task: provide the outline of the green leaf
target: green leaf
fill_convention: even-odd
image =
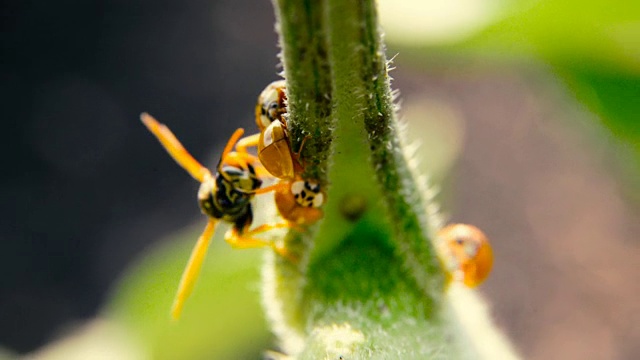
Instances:
[[[177,322],[170,320],[170,309],[181,274],[199,233],[191,231],[178,237],[176,241],[165,243],[149,252],[125,274],[113,293],[113,297],[104,311],[106,317],[124,325],[133,335],[141,341],[141,345],[152,359],[184,359],[213,358],[256,359],[268,345],[270,338],[259,304],[259,280],[258,265],[262,250],[233,251],[222,239],[223,231],[219,230],[214,238],[195,290],[187,304],[181,320]]]
[[[587,108],[596,114],[598,119],[604,124],[619,141],[615,149],[614,158],[617,162],[617,168],[622,169],[628,196],[640,203],[640,74],[632,75],[584,65],[583,66],[557,67],[556,72],[574,94],[577,100],[585,104]]]
[[[623,173],[622,179],[630,196],[640,201],[640,131],[640,50],[640,2],[631,0],[621,0],[610,2],[569,0],[565,1],[543,0],[487,2],[483,13],[492,13],[484,19],[485,25],[454,43],[438,43],[425,38],[423,42],[401,43],[402,53],[417,63],[455,63],[463,70],[465,61],[475,63],[480,59],[490,66],[531,66],[531,61],[547,63],[581,103],[596,115],[593,119],[601,121],[619,141],[614,150],[617,162]],[[390,39],[399,38],[393,35],[395,27],[392,21],[389,25]]]

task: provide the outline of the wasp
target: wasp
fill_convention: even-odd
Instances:
[[[441,229],[437,235],[437,251],[450,280],[461,282],[469,287],[475,287],[482,283],[488,276],[491,271],[493,264],[493,255],[491,246],[487,237],[481,230],[474,226],[465,224],[451,224]]]
[[[256,146],[260,161],[266,170],[273,176],[282,180],[277,184],[260,189],[257,193],[274,192],[274,199],[279,212],[285,220],[297,224],[311,224],[322,218],[323,214],[320,208],[324,202],[325,196],[318,182],[310,179],[303,179],[300,174],[305,170],[299,161],[301,151],[307,138],[303,139],[297,154],[292,151],[288,134],[286,118],[287,111],[286,102],[286,82],[282,79],[269,84],[260,94],[255,109],[255,117],[260,133],[249,136],[240,140],[236,147],[238,152],[247,153],[247,147]]]
[[[181,279],[171,312],[172,318],[177,320],[180,316],[185,302],[190,295],[197,279],[217,223],[221,220],[230,223],[231,227],[225,234],[224,240],[235,248],[247,248],[270,247],[283,256],[288,256],[285,250],[276,246],[273,242],[255,238],[254,235],[276,228],[289,227],[288,224],[264,224],[249,231],[253,218],[251,202],[257,189],[263,184],[260,175],[266,174],[256,158],[248,153],[232,152],[234,146],[245,132],[242,128],[237,129],[227,142],[220,158],[214,174],[192,157],[170,130],[147,113],[141,113],[141,121],[160,142],[173,159],[195,179],[201,183],[197,197],[202,212],[208,216],[208,222],[193,249]]]

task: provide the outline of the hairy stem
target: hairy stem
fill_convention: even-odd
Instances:
[[[320,180],[322,184],[326,184],[326,165],[329,154],[329,145],[331,141],[331,70],[328,62],[326,37],[323,23],[324,3],[320,1],[274,0],[282,50],[282,60],[287,81],[290,136],[294,150],[299,148],[306,136],[302,157],[305,167],[304,177]]]
[[[288,246],[298,246],[303,261],[296,265],[272,258],[265,266],[264,301],[274,330],[287,354],[304,358],[316,358],[322,354],[352,354],[357,358],[371,356],[385,358],[409,354],[413,357],[456,354],[456,350],[447,339],[449,331],[442,319],[440,306],[444,291],[444,277],[431,242],[434,225],[427,215],[427,201],[408,164],[401,146],[387,72],[387,64],[373,0],[325,0],[317,1],[273,0],[277,15],[285,76],[288,84],[289,110],[289,127],[294,148],[305,136],[309,136],[302,154],[306,177],[318,179],[329,194],[321,226],[301,235],[292,230],[287,239]]]

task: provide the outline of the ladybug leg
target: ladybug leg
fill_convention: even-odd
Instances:
[[[295,155],[297,157],[295,158],[300,158],[300,156],[303,150],[305,144],[308,139],[312,137],[310,135],[306,135],[303,139],[298,150]]]
[[[306,135],[303,139],[298,150],[295,154],[292,153],[293,158],[295,159],[294,164],[294,168],[296,173],[300,173],[304,171],[304,168],[300,160],[302,151],[303,151],[306,141],[311,137],[310,135]]]

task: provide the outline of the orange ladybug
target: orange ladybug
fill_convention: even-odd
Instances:
[[[470,287],[475,287],[482,283],[488,276],[491,271],[493,263],[493,255],[491,246],[487,237],[482,231],[473,225],[461,224],[452,224],[443,228],[438,232],[436,241],[438,254],[450,278],[454,281],[459,281]]]

